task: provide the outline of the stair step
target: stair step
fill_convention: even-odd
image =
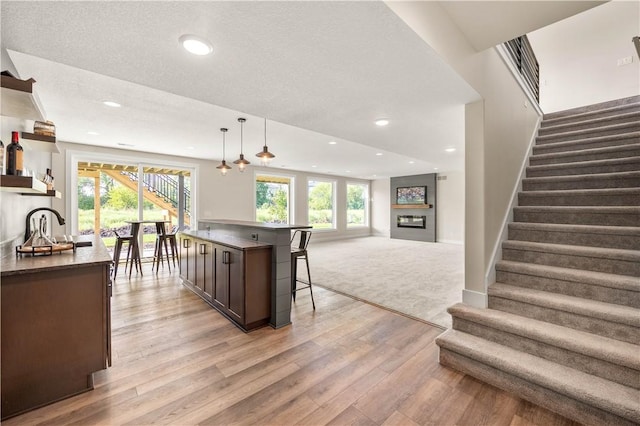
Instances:
[[[523,179],[522,183],[524,191],[549,190],[585,189],[622,188],[640,187],[640,171],[632,171],[630,172],[602,173],[597,174],[558,176],[527,178]]]
[[[513,222],[508,224],[508,240],[513,240],[584,246],[611,248],[630,250],[640,250],[640,228],[636,227],[580,225],[540,223]]]
[[[601,226],[623,226],[640,227],[640,207],[630,206],[518,206],[513,209],[515,222],[547,223],[560,224],[592,225]]]
[[[519,192],[518,197],[518,204],[521,206],[629,206],[640,205],[640,188],[614,188],[610,189],[585,189],[530,191]]]
[[[505,260],[496,262],[496,282],[553,293],[558,293],[575,297],[586,298],[603,302],[636,308],[640,308],[640,280],[628,276],[589,271]]]
[[[544,118],[543,123],[546,122],[550,124],[559,122],[562,120],[573,120],[582,121],[586,119],[590,119],[610,115],[616,115],[640,109],[640,96],[634,96],[585,106],[544,114]]]
[[[476,308],[459,303],[446,310],[452,315],[454,329],[533,355],[609,380],[638,389],[640,388],[640,358],[638,354],[640,346],[597,335],[497,310]]]
[[[530,166],[579,162],[585,161],[602,160],[618,158],[635,157],[640,156],[640,143],[636,144],[632,144],[609,147],[596,148],[562,152],[556,153],[540,154],[530,156],[529,162]]]
[[[630,343],[637,345],[640,341],[640,317],[637,309],[629,307],[544,291],[499,283],[494,283],[488,288],[489,308],[507,312],[526,317]]]
[[[596,160],[577,162],[555,164],[528,166],[526,169],[526,177],[532,177],[559,176],[613,173],[629,171],[640,171],[640,156],[611,159]]]
[[[577,120],[570,122],[551,124],[543,122],[539,131],[539,136],[543,136],[552,134],[563,133],[568,131],[577,130],[593,129],[617,124],[630,123],[640,123],[640,110],[635,111],[631,111],[611,116],[591,118],[587,118],[583,120]]]
[[[640,251],[594,247],[578,246],[521,241],[508,240],[503,242],[502,247],[504,260],[508,260],[577,269],[599,272],[612,273],[640,277]]]
[[[617,135],[624,133],[640,132],[640,122],[636,121],[631,122],[602,126],[595,128],[591,128],[575,130],[570,130],[560,133],[545,134],[536,138],[536,145],[542,145],[552,143],[581,140],[598,137]]]
[[[639,393],[635,389],[558,364],[457,330],[448,330],[435,340],[440,348],[440,363],[461,371],[486,382],[513,393],[523,398],[585,424],[605,424],[630,425],[640,421]]]
[[[606,136],[602,136],[579,139],[567,141],[548,141],[544,144],[537,141],[533,149],[533,154],[541,154],[561,152],[572,151],[602,147],[608,147],[640,143],[640,132],[632,132]]]

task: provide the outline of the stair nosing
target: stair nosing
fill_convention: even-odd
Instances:
[[[621,172],[597,173],[590,174],[574,175],[545,176],[531,177],[526,177],[522,180],[529,182],[533,181],[542,182],[545,180],[555,181],[560,180],[572,181],[573,180],[598,179],[623,178],[640,178],[640,171],[625,171]]]
[[[508,225],[509,228],[515,228],[523,230],[545,230],[551,232],[558,232],[584,234],[601,234],[632,235],[637,234],[640,238],[640,227],[622,226],[593,225],[571,224],[543,223],[535,222],[510,222]]]
[[[594,110],[582,112],[555,117],[552,115],[566,112],[569,110],[561,111],[557,111],[544,115],[544,121],[550,122],[549,121],[580,117],[588,115],[595,115],[604,113],[615,112],[619,110],[629,109],[636,108],[640,108],[640,102],[630,102],[632,103],[621,104]]]
[[[612,140],[616,140],[634,138],[640,137],[640,132],[630,132],[626,133],[623,133],[611,135],[598,136],[579,139],[575,139],[566,141],[562,141],[546,143],[538,145],[537,144],[533,147],[540,149],[543,147],[558,147],[577,145],[581,145],[592,142],[596,142]],[[536,141],[543,137],[536,137]]]
[[[559,325],[521,316],[508,312],[491,309],[479,309],[459,303],[452,306],[447,310],[453,317],[466,319],[505,332],[527,338],[550,345],[633,369],[640,370],[640,357],[636,356],[639,350],[638,346],[631,343],[570,328]],[[527,324],[522,324],[523,320]]]
[[[627,151],[640,148],[640,143],[633,143],[629,144],[610,146],[590,148],[582,150],[568,151],[555,152],[539,154],[532,154],[529,158],[537,159],[541,159],[554,158],[566,156],[585,155],[612,152]]]
[[[460,331],[449,329],[436,339],[439,346],[513,375],[519,378],[570,397],[576,400],[596,407],[624,418],[630,415],[640,419],[640,406],[637,402],[640,392],[627,386],[617,383],[520,351]],[[581,386],[577,383],[589,382],[591,386]],[[622,398],[623,394],[628,398]]]
[[[594,132],[608,131],[612,131],[621,129],[625,129],[631,127],[637,127],[639,123],[635,122],[627,122],[623,123],[620,123],[597,127],[595,128],[579,129],[577,130],[559,133],[554,133],[547,135],[537,136],[537,140],[546,140],[561,137],[573,136],[577,136]],[[576,123],[572,123],[570,124],[576,125]]]
[[[518,210],[523,211],[536,212],[534,211],[547,212],[551,211],[560,212],[585,212],[591,210],[591,213],[612,214],[619,214],[640,213],[640,207],[634,206],[515,206],[514,211]]]
[[[519,194],[536,197],[557,196],[568,196],[585,195],[600,196],[623,195],[629,195],[640,194],[640,187],[629,187],[619,188],[597,188],[575,189],[545,190],[527,190],[519,191]]]
[[[487,293],[489,297],[494,297],[516,301],[549,309],[571,313],[577,315],[588,317],[619,324],[640,328],[640,316],[637,315],[638,309],[632,307],[604,302],[558,293],[547,292],[545,291],[496,282],[489,287]]]
[[[597,124],[603,122],[625,119],[636,116],[640,117],[640,110],[634,110],[636,111],[625,112],[617,115],[601,117],[594,118],[577,121],[566,123],[556,124],[541,126],[540,129],[549,130],[554,130],[558,128],[562,128],[574,126],[581,126],[587,124]],[[598,127],[593,127],[592,129],[600,128]]]
[[[629,157],[625,157],[609,159],[600,159],[580,161],[564,163],[560,163],[537,165],[531,165],[526,167],[527,172],[532,171],[549,170],[571,168],[583,168],[614,165],[636,163],[640,164],[640,156],[631,156]]]
[[[558,266],[543,265],[502,259],[496,263],[496,271],[527,275],[577,283],[614,289],[636,292],[640,292],[640,281],[635,277],[602,272],[588,271],[580,269],[567,268]]]
[[[503,249],[522,250],[546,253],[552,253],[562,255],[570,255],[586,257],[591,257],[607,259],[614,259],[628,261],[636,261],[640,262],[640,251],[635,250],[585,246],[557,244],[515,240],[505,240],[502,245]]]

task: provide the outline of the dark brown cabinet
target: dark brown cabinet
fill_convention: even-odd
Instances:
[[[269,322],[271,309],[272,255],[272,247],[266,244],[220,236],[214,239],[204,230],[198,236],[182,233],[181,238],[180,274],[184,284],[245,331],[259,327]]]

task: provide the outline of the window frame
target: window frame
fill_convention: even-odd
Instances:
[[[338,180],[324,177],[307,176],[307,181],[306,189],[307,197],[307,207],[306,212],[307,220],[307,224],[313,227],[313,232],[330,232],[338,230],[337,229],[337,181]],[[311,225],[309,219],[309,213],[310,209],[309,204],[310,195],[309,184],[311,181],[318,182],[330,183],[332,186],[332,209],[331,207],[332,215],[331,228],[316,228]]]
[[[345,225],[347,229],[359,229],[366,228],[370,226],[370,187],[369,183],[365,182],[351,181],[345,181]],[[356,224],[350,225],[348,221],[348,190],[350,185],[355,186],[361,186],[365,187],[364,196],[364,224]]]
[[[288,224],[292,224],[295,223],[295,219],[294,215],[295,211],[294,205],[295,197],[295,176],[281,173],[266,173],[262,171],[254,170],[253,187],[253,218],[257,223],[257,208],[256,204],[257,200],[257,188],[258,176],[263,176],[289,180],[288,209]]]

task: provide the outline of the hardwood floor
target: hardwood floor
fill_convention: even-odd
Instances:
[[[144,277],[127,279],[122,275],[115,281],[112,303],[113,366],[96,374],[94,390],[5,421],[3,425],[52,424],[176,424],[343,425],[347,424],[362,425],[570,425],[575,423],[474,379],[438,365],[438,349],[434,341],[440,329],[320,288],[314,287],[317,310],[313,312],[308,294],[300,293],[293,308],[293,325],[277,330],[267,327],[245,334],[196,296],[182,286],[176,272],[155,275],[146,264]]]

